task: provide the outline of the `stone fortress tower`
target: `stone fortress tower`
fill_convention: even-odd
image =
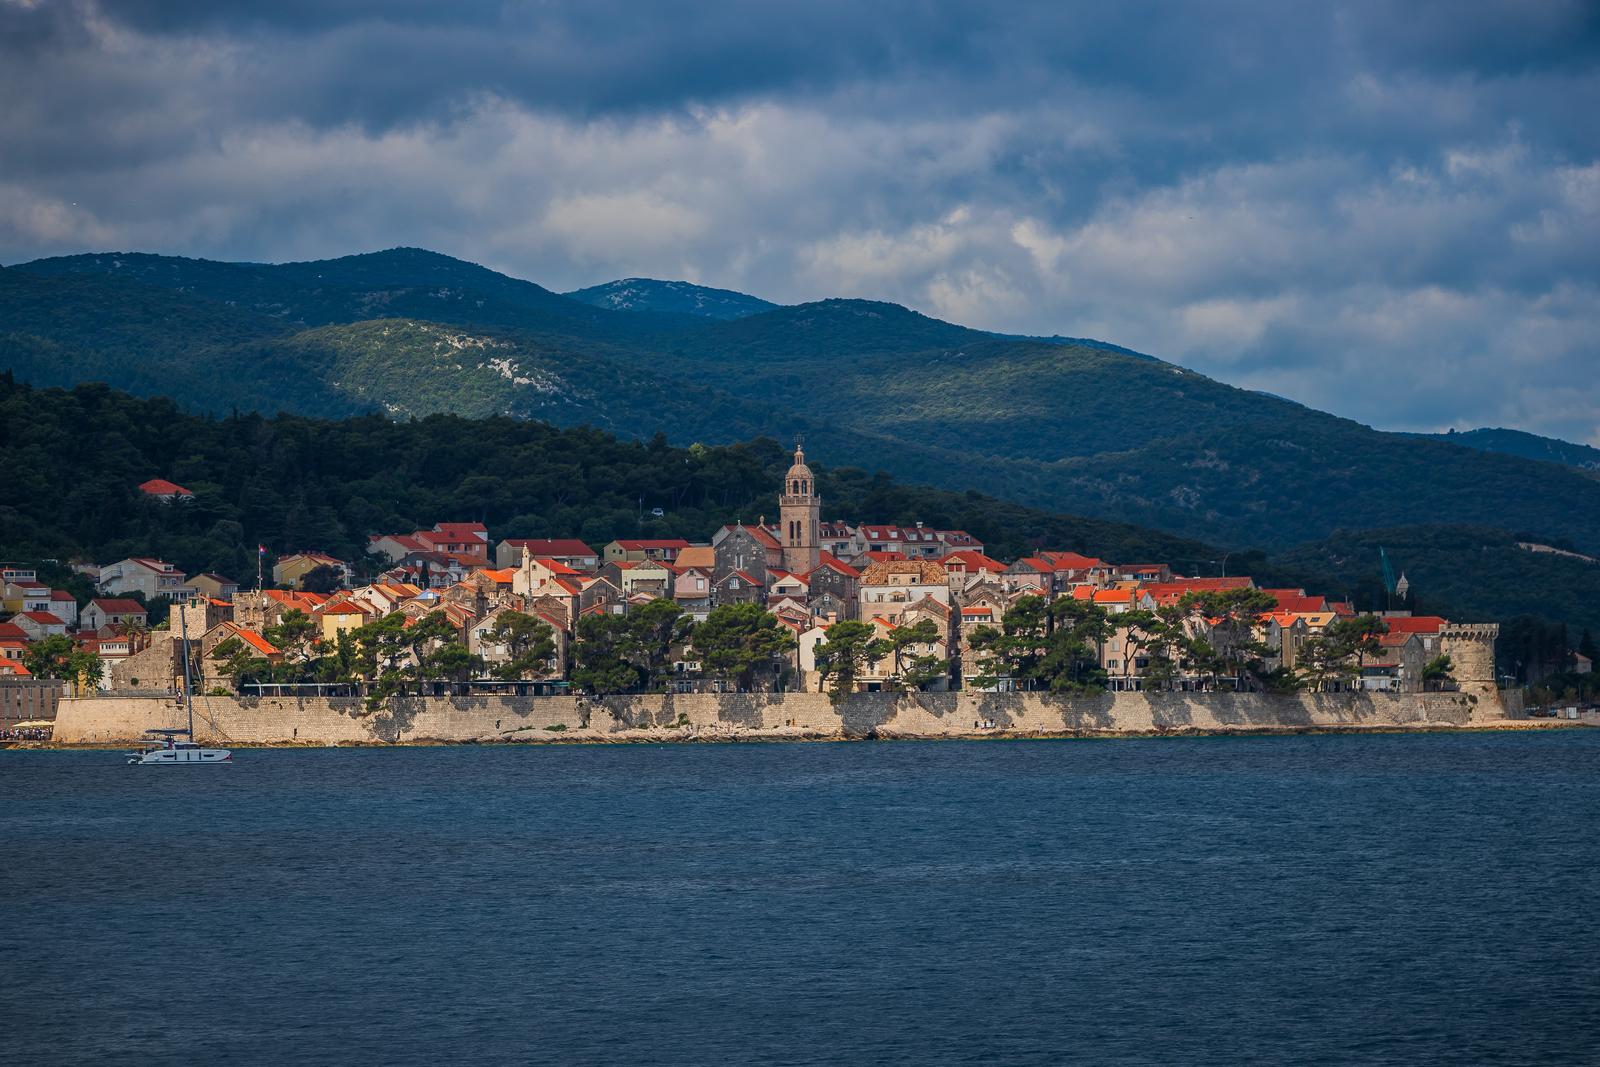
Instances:
[[[1440,652],[1450,655],[1453,666],[1453,674],[1461,691],[1479,698],[1479,708],[1491,717],[1499,717],[1500,700],[1495,672],[1495,644],[1499,627],[1497,623],[1477,623],[1473,624],[1448,624],[1441,630]]]
[[[785,483],[780,496],[780,539],[783,551],[783,568],[791,573],[806,574],[815,569],[820,563],[820,498],[816,492],[813,473],[805,463],[801,439],[797,438],[792,465],[785,477]]]

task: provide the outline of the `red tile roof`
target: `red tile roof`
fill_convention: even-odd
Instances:
[[[65,625],[65,621],[48,611],[33,611],[22,613],[22,617],[41,625]]]
[[[677,539],[618,539],[617,544],[626,551],[637,551],[653,549],[675,548],[680,549],[689,547],[687,540]]]
[[[506,540],[506,543],[521,549],[526,553],[538,557],[570,557],[574,556],[597,557],[599,554],[583,541],[575,539],[549,539],[515,538]]]
[[[134,614],[143,615],[148,614],[145,606],[134,600],[125,598],[95,598],[90,601],[90,606],[96,606],[103,614],[116,615]]]
[[[143,492],[150,495],[171,495],[190,496],[194,495],[191,491],[166,479],[152,478],[142,483],[137,487]]]
[[[984,571],[995,573],[1004,573],[1006,566],[978,551],[969,549],[950,553],[939,562],[949,570],[953,565],[963,566],[967,572]]]
[[[1040,551],[1036,555],[1050,564],[1054,571],[1073,571],[1107,567],[1103,560],[1073,552]]]

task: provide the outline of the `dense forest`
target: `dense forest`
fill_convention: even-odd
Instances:
[[[776,515],[776,490],[791,459],[786,448],[768,437],[730,446],[670,447],[660,434],[646,442],[624,440],[591,428],[565,428],[505,417],[470,419],[441,415],[403,422],[369,414],[341,420],[243,414],[220,418],[183,413],[172,401],[135,398],[100,385],[39,390],[0,374],[0,458],[9,472],[6,504],[0,506],[0,547],[9,557],[89,557],[102,562],[135,552],[161,556],[192,572],[211,570],[242,578],[253,572],[258,543],[275,553],[318,548],[360,562],[369,533],[410,530],[444,520],[483,521],[495,539],[511,536],[578,536],[598,546],[618,536],[677,536],[705,540],[723,523]],[[841,467],[818,472],[826,517],[968,529],[1001,555],[1016,556],[1043,545],[1093,552],[1114,559],[1217,559],[1221,551],[1206,544],[1116,523],[1045,513],[979,495],[905,485],[884,474]],[[193,490],[196,499],[175,505],[145,498],[135,487],[150,477],[165,477]]]

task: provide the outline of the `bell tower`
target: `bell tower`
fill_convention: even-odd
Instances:
[[[820,549],[820,498],[817,494],[813,473],[805,462],[801,438],[797,437],[792,465],[785,477],[785,482],[780,497],[780,523],[779,538],[782,544],[784,569],[797,574],[807,574],[818,566]]]

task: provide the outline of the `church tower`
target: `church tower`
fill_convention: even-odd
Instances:
[[[820,497],[816,494],[814,476],[805,462],[801,442],[797,437],[793,464],[787,473],[780,497],[780,538],[783,548],[783,568],[793,573],[806,574],[819,565],[820,539]]]

